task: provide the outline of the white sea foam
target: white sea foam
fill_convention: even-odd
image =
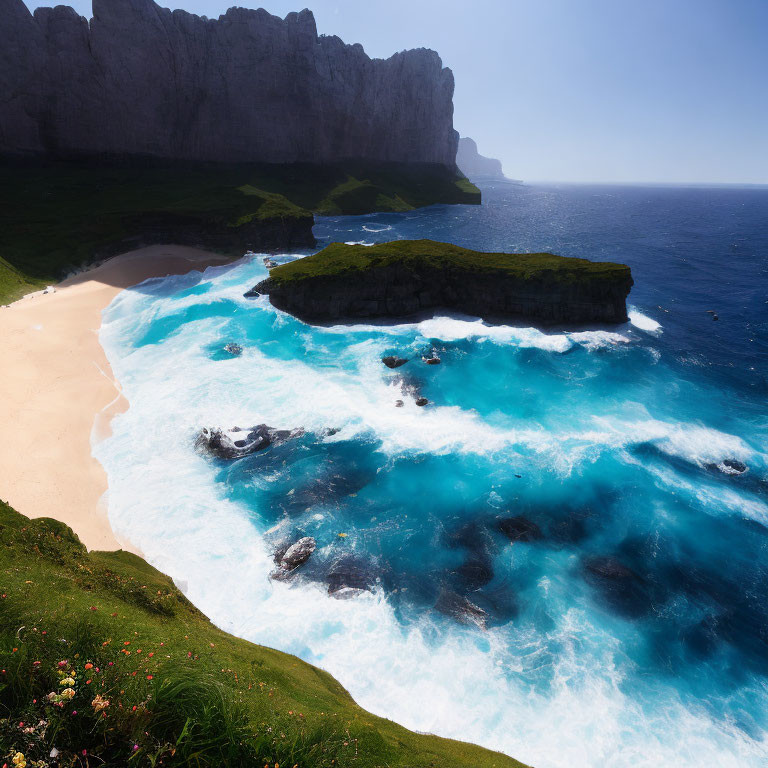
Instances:
[[[273,564],[253,512],[227,499],[210,463],[191,449],[194,432],[203,424],[248,426],[263,421],[277,427],[342,427],[334,439],[371,435],[386,453],[501,452],[510,460],[523,448],[526,458],[565,473],[604,452],[651,441],[663,451],[699,463],[726,455],[750,461],[755,453],[739,438],[695,424],[680,424],[652,418],[636,407],[636,419],[611,417],[564,423],[557,431],[533,424],[517,429],[490,425],[475,412],[452,406],[417,407],[409,398],[401,410],[391,407],[402,392],[381,373],[380,346],[357,331],[324,329],[322,333],[349,333],[343,364],[319,368],[299,358],[276,359],[257,347],[246,347],[242,356],[214,363],[201,350],[218,336],[223,320],[189,322],[161,344],[130,348],[127,343],[150,318],[173,313],[188,302],[159,298],[152,303],[140,292],[122,292],[107,312],[101,337],[131,407],[113,421],[113,436],[93,448],[109,475],[109,515],[116,532],[138,544],[150,561],[186,585],[188,597],[224,629],[251,640],[292,652],[332,672],[362,706],[414,729],[477,742],[543,768],[699,766],[703,754],[711,764],[728,768],[765,765],[768,745],[682,702],[671,689],[626,692],[624,684],[633,668],[619,640],[600,629],[586,608],[557,611],[558,585],[540,581],[541,597],[558,619],[547,635],[519,625],[482,632],[425,619],[408,627],[401,626],[385,598],[377,593],[346,601],[335,600],[316,587],[294,587],[267,579]],[[492,329],[473,319],[436,318],[417,324],[375,327],[375,331],[446,340],[473,338],[545,349],[557,355],[577,344],[624,344],[623,335],[548,334],[509,326]],[[243,287],[267,271],[253,263],[239,282],[231,273],[210,277],[215,284],[197,302],[240,297]],[[283,326],[290,321],[261,298],[247,305],[264,309],[265,322]],[[307,351],[322,351],[323,338],[308,328],[303,340]],[[534,670],[548,669],[550,685],[534,686]],[[724,496],[706,503],[730,503]],[[551,557],[570,558],[566,550]]]
[[[392,230],[392,226],[384,224],[373,224],[369,224],[363,225],[362,229],[368,232],[375,233],[379,233]]]
[[[632,325],[641,330],[651,333],[659,333],[663,330],[661,324],[655,320],[643,314],[635,308],[630,306],[628,313],[629,320]]]

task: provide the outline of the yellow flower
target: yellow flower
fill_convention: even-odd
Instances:
[[[74,685],[75,681],[72,677],[68,677],[63,679],[60,681],[60,686],[65,686],[70,687]]]
[[[102,711],[108,707],[110,703],[109,700],[104,699],[100,694],[97,694],[92,702],[92,706],[95,712],[98,713]]]
[[[14,756],[12,760],[13,765],[17,768],[26,768],[27,763],[24,754],[18,751]]]
[[[61,692],[61,697],[67,699],[72,699],[75,695],[75,691],[71,688],[67,688]]]

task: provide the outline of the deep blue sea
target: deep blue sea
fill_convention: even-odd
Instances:
[[[444,314],[395,324],[312,327],[242,294],[267,274],[261,256],[248,255],[234,265],[145,283],[120,294],[105,312],[101,338],[131,408],[113,422],[114,435],[93,448],[109,473],[109,514],[113,525],[174,579],[214,622],[237,635],[293,653],[332,672],[364,707],[415,729],[482,743],[539,767],[768,766],[768,189],[485,184],[483,206],[439,206],[406,213],[320,219],[314,229],[321,245],[334,241],[374,243],[399,238],[431,238],[487,251],[541,251],[628,263],[634,275],[629,323],[620,327],[546,331],[517,326],[488,326],[476,318]],[[195,450],[195,436],[202,426],[259,425],[307,430],[303,436],[235,462],[218,461]],[[319,547],[295,579],[271,581],[274,550],[302,536],[314,536]],[[380,363],[387,353],[411,358],[394,372]],[[434,348],[443,364],[426,366],[420,357]],[[238,358],[223,351],[229,341],[244,347]],[[431,402],[422,409],[412,402],[417,391]]]

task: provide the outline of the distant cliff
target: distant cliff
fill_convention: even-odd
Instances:
[[[0,14],[0,155],[131,156],[193,161],[297,163],[330,163],[353,159],[377,162],[432,163],[454,168],[458,136],[452,128],[454,78],[435,52],[423,49],[400,52],[385,60],[369,58],[360,45],[346,45],[337,37],[318,36],[313,15],[308,9],[281,19],[262,10],[232,8],[215,20],[157,6],[152,0],[93,0],[93,18],[89,21],[69,7],[38,8],[33,16],[21,0],[1,0]]]
[[[456,159],[456,163],[459,169],[468,179],[481,178],[505,178],[500,160],[486,157],[479,154],[476,142],[472,138],[462,137],[459,139]]]

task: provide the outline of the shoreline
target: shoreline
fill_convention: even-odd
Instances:
[[[232,258],[204,250],[175,245],[154,245],[115,256],[56,285],[54,292],[37,291],[0,310],[0,359],[4,363],[0,380],[0,498],[30,518],[51,517],[70,526],[89,550],[127,550],[140,554],[128,541],[117,537],[109,524],[105,494],[108,490],[106,471],[92,454],[92,441],[98,442],[111,435],[111,419],[129,407],[99,341],[102,312],[121,291],[151,278],[185,273],[231,262]]]

